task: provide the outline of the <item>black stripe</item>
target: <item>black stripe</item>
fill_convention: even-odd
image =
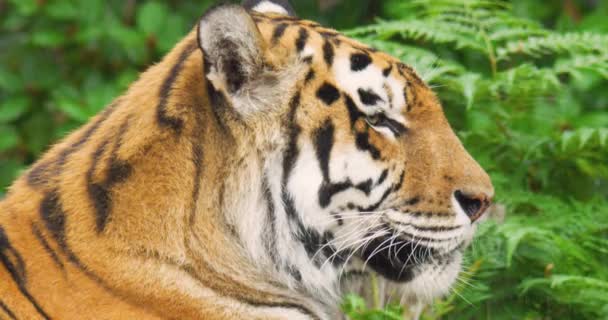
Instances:
[[[5,303],[1,300],[0,301],[0,309],[1,309],[8,315],[10,319],[15,320],[17,320],[16,316]]]
[[[128,127],[129,121],[128,117],[119,129],[114,146],[107,161],[107,170],[106,177],[100,182],[95,182],[94,177],[100,159],[110,141],[108,140],[103,141],[100,146],[93,155],[92,163],[87,173],[87,189],[90,197],[95,209],[96,229],[98,233],[104,230],[110,216],[112,208],[111,189],[117,184],[124,182],[131,175],[132,171],[131,165],[124,161],[119,159],[117,153],[122,144],[122,141]]]
[[[195,125],[193,131],[191,143],[192,153],[192,159],[194,170],[192,197],[192,210],[189,219],[189,225],[192,226],[197,212],[201,186],[201,177],[203,169],[204,154],[202,145],[203,141],[204,125],[202,112],[195,112],[194,116],[195,118]]]
[[[301,19],[297,17],[293,16],[280,16],[276,17],[273,17],[269,20],[271,20],[274,22],[289,22],[300,21]]]
[[[108,214],[110,199],[109,191],[103,182],[94,182],[94,176],[101,158],[110,142],[110,139],[104,140],[93,154],[91,164],[86,174],[87,186],[87,191],[93,205],[95,214],[96,228],[99,233],[103,227],[103,219],[108,216]]]
[[[403,201],[399,206],[412,206],[417,204],[418,202],[419,204],[420,198],[418,197],[414,197]]]
[[[297,51],[300,52],[303,50],[309,37],[309,34],[306,28],[300,28],[299,31],[299,33],[295,43],[296,45]]]
[[[332,66],[335,54],[333,46],[327,39],[324,40],[323,49],[323,53],[324,59],[329,69]]]
[[[228,101],[226,97],[222,91],[216,90],[210,80],[206,80],[207,84],[206,83],[208,97],[211,104],[211,109],[215,120],[220,129],[224,133],[229,133],[229,129],[225,122],[228,117],[228,114],[231,110],[228,105]]]
[[[370,143],[369,138],[369,134],[366,132],[359,132],[361,133],[357,133],[355,139],[357,148],[361,150],[368,151],[373,159],[377,160],[381,158],[381,155],[380,150]]]
[[[366,68],[372,61],[371,57],[369,55],[362,53],[353,53],[350,58],[351,66],[351,70],[357,72],[355,71],[360,71]]]
[[[274,202],[272,197],[272,193],[266,176],[263,177],[262,183],[263,195],[266,203],[267,217],[266,215],[267,222],[267,226],[269,230],[264,230],[263,238],[262,240],[265,247],[275,267],[278,268],[279,266],[279,261],[276,243],[276,216]]]
[[[365,116],[365,114],[359,110],[355,103],[349,95],[345,94],[344,95],[346,105],[349,116],[351,127],[354,131],[356,121],[360,118]]]
[[[301,97],[299,92],[292,97],[289,105],[290,109],[289,110],[287,122],[286,126],[289,128],[288,133],[288,145],[286,150],[284,154],[283,165],[283,176],[282,178],[283,186],[286,186],[286,183],[297,158],[299,153],[298,142],[298,138],[301,131],[299,126],[296,121],[296,116],[297,110],[300,104]]]
[[[314,79],[315,77],[315,73],[314,69],[311,68],[307,74],[305,78],[305,83],[307,83]]]
[[[379,208],[382,204],[388,197],[388,196],[394,192],[398,191],[401,187],[403,183],[405,174],[405,172],[402,172],[400,176],[399,181],[395,184],[394,184],[385,191],[379,200],[375,203],[367,207],[363,207],[359,206],[357,208],[358,211],[363,212],[369,212],[374,211]]]
[[[292,265],[288,265],[283,269],[289,274],[298,282],[300,282],[302,281],[302,277],[301,273],[297,268],[296,266]]]
[[[376,183],[376,185],[380,185],[381,184],[385,181],[388,176],[388,169],[384,169],[381,174]]]
[[[330,241],[329,233],[327,231],[323,236],[315,230],[302,226],[303,228],[297,235],[298,239],[303,245],[309,259],[311,259],[317,267],[321,267],[325,259],[332,255],[330,254],[325,256],[328,251],[322,247]],[[323,252],[319,252],[320,249]]]
[[[335,128],[331,120],[327,119],[320,128],[319,128],[313,133],[313,137],[314,145],[316,156],[318,161],[325,181],[330,181],[329,172],[329,161],[331,153],[334,143],[334,134]]]
[[[411,67],[401,62],[400,61],[397,65],[399,73],[405,78],[407,78],[404,73],[407,73],[415,83],[416,85],[424,87],[425,86],[424,82]]]
[[[45,195],[40,206],[40,212],[41,218],[44,222],[45,226],[49,231],[54,240],[56,241],[62,254],[67,257],[68,261],[82,272],[89,278],[109,292],[112,293],[112,291],[108,285],[98,276],[89,270],[71,250],[68,245],[65,237],[66,219],[66,215],[63,209],[60,201],[59,194],[55,191],[51,191]]]
[[[390,74],[392,70],[393,66],[391,65],[388,66],[388,67],[383,70],[383,75],[384,77],[388,77]]]
[[[360,99],[363,104],[368,105],[375,105],[380,101],[384,101],[380,96],[371,89],[365,89],[359,88],[357,91]]]
[[[323,31],[319,31],[319,33],[323,38],[327,38],[331,39],[340,36],[340,33],[337,32],[332,30],[327,29]]]
[[[313,63],[313,57],[315,56],[311,55],[309,56],[305,56],[307,57],[302,58],[302,62],[303,62],[310,65],[311,64]]]
[[[16,284],[19,290],[22,294],[33,306],[40,315],[45,319],[51,319],[33,296],[30,293],[27,288],[27,279],[25,271],[25,265],[22,257],[16,249],[12,246],[4,229],[1,225],[0,228],[0,262],[7,270]]]
[[[333,183],[326,181],[324,181],[320,188],[318,192],[318,197],[319,205],[323,208],[328,207],[331,202],[332,197],[337,194],[353,187],[353,184],[348,180],[343,182]]]
[[[157,121],[160,127],[167,127],[173,130],[176,134],[180,134],[184,124],[184,120],[178,117],[170,115],[167,112],[168,102],[174,82],[176,81],[183,68],[183,66],[186,60],[197,48],[196,43],[189,43],[179,57],[176,63],[175,63],[161,86],[159,93],[159,102],[157,106]]]
[[[355,188],[363,192],[364,192],[368,197],[371,192],[372,184],[372,179],[368,179],[356,185],[355,184]]]
[[[120,100],[116,100],[104,110],[96,120],[87,128],[79,139],[65,149],[58,155],[58,159],[54,161],[43,162],[36,164],[28,174],[28,183],[33,186],[37,186],[46,183],[51,178],[60,174],[66,161],[69,156],[80,149],[98,129],[101,125],[112,113],[120,102]]]
[[[60,247],[62,251],[66,251],[65,233],[65,214],[60,206],[57,192],[48,192],[40,203],[40,213],[42,221]]]
[[[49,243],[47,242],[38,226],[33,223],[32,223],[31,227],[33,233],[44,249],[49,255],[53,261],[58,267],[60,269],[65,272],[63,262],[60,260],[57,254],[51,247]]]
[[[396,137],[400,136],[408,131],[408,130],[409,129],[399,122],[384,115],[383,116],[381,125],[388,128],[394,133]]]
[[[409,81],[404,88],[403,91],[403,95],[405,103],[407,107],[406,110],[407,112],[411,111],[412,107],[415,102],[416,101],[410,101],[410,98],[409,100],[407,90],[410,84],[409,85]]]
[[[327,106],[331,106],[334,102],[338,100],[340,96],[340,93],[336,87],[326,82],[317,90],[316,94],[317,98],[318,98],[324,102]]]
[[[372,158],[376,160],[381,158],[380,150],[379,150],[373,145],[369,141],[369,134],[366,132],[356,132],[355,139],[356,145],[358,149],[368,151],[372,157]],[[358,119],[366,115],[360,111],[350,96],[345,94],[344,96],[351,124],[351,127],[354,131],[355,124]]]
[[[282,24],[277,25],[273,32],[272,38],[271,39],[271,43],[274,45],[279,42],[280,38],[282,37],[286,30],[288,26],[288,24],[284,23],[280,23]]]

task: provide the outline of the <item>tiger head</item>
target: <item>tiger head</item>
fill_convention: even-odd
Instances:
[[[225,5],[214,8],[203,16],[198,27],[198,42],[204,56],[208,92],[217,116],[246,155],[255,153],[262,159],[259,163],[260,174],[241,175],[242,190],[250,191],[249,184],[260,184],[260,190],[253,199],[236,200],[227,215],[254,259],[264,259],[295,286],[314,288],[334,287],[344,270],[372,270],[387,279],[401,284],[419,298],[431,298],[445,293],[454,281],[460,269],[462,251],[474,233],[475,223],[489,206],[494,190],[488,175],[466,151],[451,128],[434,93],[409,66],[392,57],[317,24],[294,17],[292,8],[282,1],[250,1],[248,6]],[[255,232],[251,220],[242,218],[252,206],[266,213],[254,222],[264,226]]]

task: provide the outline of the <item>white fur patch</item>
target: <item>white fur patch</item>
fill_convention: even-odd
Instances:
[[[262,13],[276,13],[285,15],[289,15],[286,9],[277,4],[273,3],[269,1],[263,1],[255,6],[252,10]]]
[[[376,112],[381,111],[390,118],[399,122],[407,127],[406,119],[402,116],[402,111],[406,104],[403,92],[405,86],[393,77],[385,78],[381,69],[372,64],[368,65],[365,69],[358,71],[352,71],[351,66],[350,59],[346,57],[341,57],[334,62],[333,71],[337,83],[342,90],[349,94],[359,107],[363,111],[368,114],[372,114]],[[358,89],[371,90],[380,97],[383,101],[378,102],[376,106],[366,106],[359,98]],[[387,128],[378,128],[374,127],[374,129],[388,137],[394,137],[392,131]],[[384,87],[386,85],[392,93],[392,103],[389,103],[390,99],[388,94]]]

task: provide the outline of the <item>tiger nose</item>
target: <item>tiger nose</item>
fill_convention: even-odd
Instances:
[[[484,193],[472,194],[468,194],[460,190],[456,190],[454,193],[455,198],[460,206],[473,223],[480,218],[489,206],[491,203],[491,199],[488,195]]]

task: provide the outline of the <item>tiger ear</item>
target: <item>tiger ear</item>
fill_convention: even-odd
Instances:
[[[296,17],[295,11],[287,0],[243,0],[243,5],[246,9],[262,13],[276,13]]]
[[[225,91],[229,96],[236,95],[250,82],[262,72],[264,65],[263,55],[265,50],[265,43],[253,19],[243,6],[233,5],[222,5],[212,9],[201,18],[198,27],[198,40],[199,46],[203,52],[206,66],[206,75],[216,89]]]

